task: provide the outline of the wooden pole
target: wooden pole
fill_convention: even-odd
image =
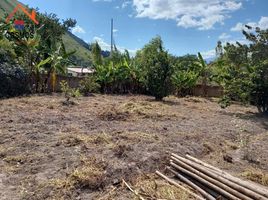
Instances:
[[[199,200],[205,200],[205,199],[195,194],[188,189],[179,184],[173,180],[164,175],[158,171],[156,171],[156,174],[163,178],[164,179],[171,184],[181,189],[182,190],[183,190],[188,193],[192,196]]]
[[[243,187],[238,184],[232,182],[222,177],[215,173],[213,173],[202,166],[199,165],[193,162],[175,154],[172,154],[172,156],[178,159],[184,163],[192,167],[205,174],[211,178],[216,180],[236,190],[245,195],[254,199],[261,200],[268,200],[267,198],[253,191]]]
[[[187,184],[191,187],[196,190],[206,198],[206,199],[211,200],[216,200],[216,198],[215,198],[204,190],[186,178],[184,177],[180,174],[173,170],[169,167],[166,168],[175,175],[178,179]]]
[[[113,19],[111,19],[111,51],[110,55],[112,56],[113,52],[113,30],[114,32],[113,27]]]
[[[216,183],[215,185],[216,181],[209,177],[194,169],[186,165],[179,161],[178,163],[176,160],[176,164],[173,162],[171,162],[171,166],[180,171],[195,179],[201,183],[209,187],[221,195],[225,196],[226,197],[231,200],[240,200],[240,198],[238,198],[232,194],[228,192],[227,192],[226,188],[222,185],[217,183],[217,186]],[[247,199],[246,198],[242,200],[251,200],[253,200],[249,198]],[[180,166],[176,165],[179,164]],[[220,187],[221,186],[223,187]]]
[[[257,184],[242,180],[236,177],[235,177],[228,173],[215,167],[208,164],[200,160],[189,155],[186,155],[187,158],[192,161],[196,162],[196,163],[208,168],[209,169],[213,171],[217,174],[224,178],[225,178],[233,182],[246,188],[256,192],[257,193],[266,197],[268,197],[268,189],[266,189],[266,190],[258,185]]]

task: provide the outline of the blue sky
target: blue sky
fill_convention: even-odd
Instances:
[[[62,19],[69,18],[73,18],[77,20],[77,26],[73,31],[73,33],[88,42],[98,41],[104,49],[108,49],[110,41],[110,19],[114,18],[114,29],[116,45],[121,49],[125,48],[129,50],[133,53],[144,46],[152,38],[159,34],[162,38],[166,49],[171,53],[176,55],[195,54],[200,51],[207,60],[215,55],[214,50],[218,40],[225,42],[232,42],[237,40],[241,42],[246,42],[241,33],[242,25],[249,24],[255,26],[259,26],[264,29],[268,28],[268,0],[20,0],[25,4],[39,8],[41,12],[55,13]]]

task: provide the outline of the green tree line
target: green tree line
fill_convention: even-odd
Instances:
[[[94,65],[96,81],[100,84],[102,92],[111,93],[125,93],[129,92],[134,93],[143,93],[153,95],[158,101],[169,95],[175,93],[179,95],[186,95],[197,83],[202,82],[202,77],[204,77],[208,68],[200,53],[198,56],[192,55],[187,55],[179,57],[169,54],[167,50],[164,47],[163,42],[160,36],[154,38],[140,50],[136,53],[135,57],[130,57],[129,53],[126,49],[124,53],[115,50],[109,58],[103,58],[101,55],[101,48],[97,42],[92,45],[92,60]]]
[[[116,49],[107,57],[102,57],[102,50],[98,42],[91,44],[91,55],[88,59],[92,61],[95,74],[81,83],[81,90],[84,94],[99,90],[104,93],[140,93],[152,95],[158,101],[171,94],[183,96],[191,93],[192,88],[199,83],[203,86],[204,96],[207,92],[206,89],[209,84],[216,84],[222,87],[224,94],[219,103],[224,108],[228,106],[234,101],[256,105],[260,112],[268,113],[268,30],[246,26],[243,32],[248,41],[245,45],[240,43],[232,44],[219,42],[216,48],[217,58],[214,62],[207,64],[200,53],[196,55],[174,56],[167,51],[160,36],[155,37],[132,57],[127,50],[121,52]],[[41,25],[37,27],[23,14],[16,17],[23,19],[27,25],[24,30],[19,31],[14,28],[12,20],[9,24],[0,21],[0,96],[11,96],[23,94],[28,90],[36,92],[46,92],[49,84],[54,91],[57,75],[66,72],[66,68],[74,51],[67,52],[62,39],[63,34],[76,24],[76,20],[70,19],[62,21],[54,14],[38,14],[38,19]]]

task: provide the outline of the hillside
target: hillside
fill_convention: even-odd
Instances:
[[[77,65],[81,65],[88,66],[91,64],[90,59],[90,54],[89,45],[81,39],[69,32],[63,36],[63,40],[65,44],[68,51],[76,50],[76,52],[72,58],[72,59]],[[16,0],[1,0],[0,3],[0,17],[3,18],[5,14],[6,13],[10,13],[14,8],[17,4],[18,1]]]
[[[71,33],[69,32],[67,32],[63,37],[63,41],[66,46],[67,51],[71,51],[76,50],[76,52],[72,58],[72,62],[73,61],[78,65],[88,66],[91,64],[90,59],[90,50],[85,47],[85,42]],[[78,42],[78,39],[82,41]]]
[[[10,13],[16,5],[17,3],[17,1],[15,0],[1,0],[0,3],[0,16],[1,18],[4,17],[5,13]]]

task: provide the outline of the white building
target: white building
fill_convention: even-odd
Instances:
[[[79,77],[87,76],[87,75],[95,73],[94,72],[94,70],[86,68],[78,67],[69,67],[67,68],[68,72],[68,76]]]

